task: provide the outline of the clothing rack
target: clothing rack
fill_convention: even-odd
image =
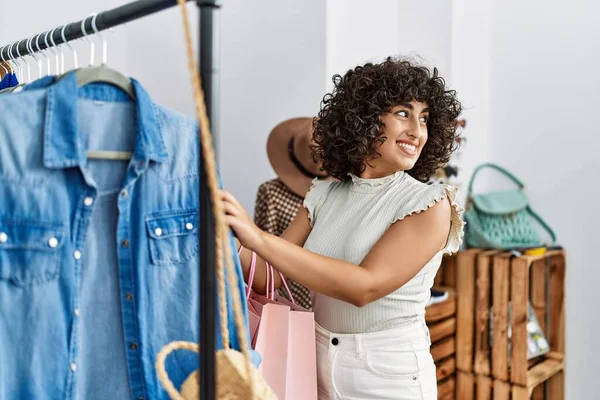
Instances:
[[[200,178],[200,212],[202,216],[200,223],[199,245],[202,250],[199,257],[200,317],[200,354],[199,358],[200,378],[200,400],[214,400],[215,394],[216,290],[216,274],[213,267],[216,263],[215,252],[215,221],[212,212],[211,200],[207,182],[206,171],[200,158],[199,162]],[[199,66],[207,109],[215,144],[218,133],[219,90],[218,86],[219,80],[219,10],[222,4],[222,0],[196,0],[199,11]],[[164,10],[177,5],[177,0],[139,0],[124,5],[117,8],[99,13],[95,19],[95,26],[99,32]],[[85,20],[67,24],[63,30],[63,25],[56,29],[34,35],[31,42],[35,50],[44,50],[50,47],[63,44],[62,33],[67,41],[72,41],[86,36],[81,28],[83,22],[85,31],[89,35],[93,35],[92,18],[88,16]],[[0,59],[7,61],[25,56],[30,54],[27,44],[30,37],[0,48]],[[199,141],[198,155],[202,154]],[[48,39],[46,46],[46,35]]]

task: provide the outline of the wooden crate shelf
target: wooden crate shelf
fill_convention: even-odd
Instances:
[[[443,380],[448,377],[454,375],[456,368],[455,361],[455,357],[450,356],[446,358],[439,361],[435,362],[436,366],[436,379],[438,382]]]
[[[454,336],[456,331],[456,317],[451,317],[444,320],[433,323],[429,323],[428,326],[430,333],[430,338],[432,343],[435,343],[445,338],[450,336]]]
[[[431,330],[432,323],[449,318],[455,316],[457,310],[456,301],[456,294],[454,289],[449,287],[440,286],[436,286],[436,289],[442,290],[448,292],[448,299],[442,302],[437,303],[426,307],[426,311],[425,318],[427,324]]]
[[[495,379],[493,377],[457,371],[455,384],[456,388],[455,399],[464,400],[564,400],[564,374],[562,369],[557,371],[557,366],[550,364],[559,362],[555,360],[547,360],[538,365],[544,365],[544,372],[540,371],[536,374],[536,378],[545,380],[536,382],[532,381],[531,384],[536,384],[535,388],[512,384],[508,382]],[[544,389],[544,384],[548,384],[548,398]],[[550,372],[554,370],[554,375]]]
[[[445,261],[445,265],[451,265],[455,272],[456,296],[456,347],[457,393],[463,386],[468,388],[473,380],[473,398],[505,398],[505,392],[514,399],[544,399],[543,381],[548,383],[553,398],[562,399],[564,395],[564,356],[565,352],[564,305],[565,251],[553,250],[539,256],[515,256],[508,252],[470,249],[458,253],[452,262]],[[551,352],[534,360],[527,360],[527,326],[528,304],[531,305],[550,346]],[[490,319],[493,327],[492,340],[490,346]],[[444,282],[448,275],[446,270],[440,282]],[[494,397],[485,396],[489,391]],[[510,327],[511,337],[507,336]]]
[[[533,367],[527,371],[527,382],[526,386],[527,394],[527,400],[531,397],[535,389],[542,386],[539,385],[549,380],[557,374],[561,373],[564,369],[564,360],[560,360],[549,358]]]
[[[430,350],[433,358],[434,362],[438,362],[439,361],[455,354],[456,349],[455,344],[455,339],[453,335],[436,343],[433,343]]]
[[[455,396],[456,386],[456,379],[454,375],[453,375],[441,381],[438,381],[438,400],[454,400],[455,398],[460,400],[460,398]]]
[[[456,308],[456,294],[453,287],[438,284],[435,289],[448,291],[448,299],[442,302],[430,305],[426,309],[426,315],[425,320],[430,332],[431,348],[431,353],[436,365],[436,378],[438,382],[438,400],[454,400],[456,362],[455,358]],[[443,275],[444,273],[441,269],[437,275]]]

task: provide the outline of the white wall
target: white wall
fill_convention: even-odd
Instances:
[[[138,80],[158,103],[191,116],[195,116],[195,112],[191,82],[191,76],[187,66],[187,55],[182,24],[181,12],[177,6],[164,11],[130,23],[124,29],[128,52],[125,55],[126,73]],[[194,2],[187,3],[188,15],[191,23],[192,37],[196,54],[197,46],[198,11]]]
[[[600,221],[598,179],[600,138],[597,119],[600,84],[597,73],[600,68],[600,25],[597,17],[600,10],[596,2],[577,1],[568,3],[537,0],[507,0],[492,3],[491,12],[492,24],[491,48],[489,152],[491,160],[506,166],[527,183],[527,193],[533,206],[554,228],[568,253],[566,302],[567,356],[567,399],[596,399],[600,394],[600,360],[596,344],[600,327],[600,314],[598,310],[598,286],[600,278],[597,253]]]
[[[259,1],[227,0],[223,7],[222,94],[220,163],[226,186],[252,214],[257,189],[261,182],[275,177],[266,156],[266,140],[272,128],[282,120],[293,117],[315,115],[324,92],[325,56],[325,3],[320,0],[295,1],[291,0],[263,0]]]
[[[460,179],[462,184],[460,194],[462,201],[466,200],[468,182],[475,167],[489,159],[488,143],[489,127],[489,97],[490,73],[492,66],[490,62],[490,43],[491,39],[490,10],[491,0],[453,0],[452,14],[451,67],[452,74],[449,82],[450,86],[456,90],[464,108],[461,118],[466,119],[466,128],[462,131],[462,135],[466,140],[461,146],[460,158],[458,162]],[[482,174],[482,180],[478,179],[476,187],[479,190],[486,189],[486,175]]]
[[[325,82],[328,91],[333,87],[331,79],[334,74],[344,75],[348,70],[369,61],[377,61],[390,55],[398,55],[399,47],[399,30],[398,19],[400,3],[396,0],[373,0],[369,1],[353,0],[327,0],[326,38],[327,44],[327,64]]]
[[[416,56],[429,64],[437,67],[444,76],[451,76],[452,1],[441,2],[430,0],[417,2],[408,0],[373,0],[368,2],[360,0],[327,0],[327,70],[326,81],[327,87],[331,89],[331,77],[335,74],[343,75],[347,70],[368,61],[378,61],[388,56],[401,55]]]
[[[450,77],[452,73],[452,36],[453,16],[452,12],[454,0],[423,0],[419,1],[409,0],[398,0],[397,4],[396,19],[394,23],[398,30],[398,51],[402,54],[410,55],[414,54],[419,56],[431,66],[437,67],[443,77]]]

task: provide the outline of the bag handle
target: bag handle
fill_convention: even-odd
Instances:
[[[256,265],[256,253],[252,251],[251,259],[251,263],[249,273],[248,283],[246,289],[246,297],[247,301],[249,299],[252,286],[254,280]],[[238,256],[240,256],[241,252],[244,248],[242,245],[238,250]]]
[[[274,284],[274,268],[270,264],[265,261],[266,273],[266,297],[274,301],[274,295],[275,291]],[[256,263],[257,256],[256,252],[252,251],[251,265],[250,266],[248,282],[246,290],[247,299],[249,299],[252,286],[255,275]],[[280,271],[277,271],[289,297],[291,302],[296,305],[295,301],[284,276]],[[244,248],[242,245],[238,250],[238,257]],[[268,291],[270,286],[270,292]]]
[[[470,180],[468,188],[468,194],[471,195],[475,178],[479,171],[485,168],[491,168],[497,170],[510,179],[522,189],[524,188],[524,183],[517,178],[511,173],[505,169],[495,164],[491,163],[485,163],[478,166],[474,171]]]
[[[274,284],[275,280],[274,275],[274,267],[265,261],[265,263],[267,270],[267,276],[271,275],[271,282],[270,291],[271,297],[267,296],[270,300],[275,300],[275,289]],[[296,305],[295,301],[284,276],[280,271],[277,271],[289,297],[291,302]],[[269,282],[269,280],[266,281]]]
[[[281,272],[277,271],[289,297],[291,302],[295,305],[296,305],[295,301],[285,278]]]
[[[532,207],[527,206],[527,210],[534,219],[548,232],[552,239],[552,243],[550,244],[554,244],[556,241],[556,236],[554,232],[546,222],[536,213],[530,208]]]

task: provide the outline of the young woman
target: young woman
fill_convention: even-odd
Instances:
[[[463,237],[462,208],[455,202],[456,188],[445,185],[428,185],[424,183],[449,157],[455,147],[456,127],[454,121],[462,109],[455,92],[447,89],[437,71],[402,60],[389,58],[378,64],[369,63],[334,77],[335,89],[324,97],[319,115],[314,122],[314,158],[335,181],[315,180],[296,218],[280,238],[266,233],[257,228],[235,198],[226,192],[221,193],[228,221],[244,248],[241,255],[243,267],[247,276],[252,250],[259,256],[253,289],[261,294],[265,292],[265,260],[284,275],[311,289],[316,322],[319,399],[437,399],[435,367],[430,352],[429,333],[424,321],[425,308],[433,281],[444,254],[458,251]]]

